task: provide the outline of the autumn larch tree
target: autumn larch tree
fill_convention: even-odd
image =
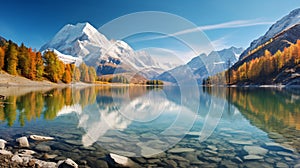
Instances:
[[[43,78],[44,72],[44,62],[42,56],[43,55],[39,52],[37,52],[36,55],[36,78],[37,80],[41,80]]]
[[[17,69],[18,59],[17,55],[18,57],[17,45],[15,44],[11,41],[9,41],[9,43],[7,51],[5,54],[5,69],[9,74],[13,75],[17,75]]]
[[[57,83],[61,78],[62,77],[61,73],[65,71],[61,69],[62,61],[60,61],[55,53],[51,51],[47,51],[44,53],[45,65],[45,73],[47,77],[50,81],[55,82]]]
[[[96,81],[96,75],[97,77],[96,72],[94,68],[95,67],[90,66],[89,68],[88,66],[89,80],[92,84],[93,83]]]
[[[0,47],[0,72],[4,67],[4,63],[5,53],[5,49],[4,51],[3,47]]]
[[[66,64],[68,65],[64,65],[66,66],[65,71],[63,75],[62,80],[64,83],[68,83],[67,84],[72,82],[71,71],[71,69],[70,64]]]
[[[82,63],[79,68],[81,73],[81,81],[85,82],[89,82],[90,81],[89,77],[88,68],[86,64],[84,63]]]

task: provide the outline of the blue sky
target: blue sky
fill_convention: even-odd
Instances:
[[[233,0],[212,0],[208,1],[194,0],[150,0],[109,0],[105,1],[97,0],[12,0],[1,2],[0,31],[0,35],[7,39],[10,39],[18,43],[24,42],[28,46],[38,49],[45,43],[51,39],[65,24],[75,24],[79,22],[88,22],[97,28],[114,19],[127,14],[144,11],[159,11],[166,12],[177,15],[186,19],[201,28],[217,49],[233,46],[242,47],[246,48],[251,41],[265,33],[272,23],[286,15],[292,10],[300,7],[300,0],[290,0],[286,1],[278,0],[253,0],[249,1]],[[135,49],[140,49],[146,46],[151,47],[165,46],[165,48],[172,48],[177,42],[173,43],[169,40],[160,38],[146,41],[136,40],[136,37],[141,38],[142,34],[135,37],[127,38],[127,42]],[[123,31],[121,27],[115,31]],[[183,32],[188,30],[182,30]]]

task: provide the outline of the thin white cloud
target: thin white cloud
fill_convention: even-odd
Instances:
[[[174,33],[175,35],[179,35],[189,33],[195,32],[200,30],[204,31],[218,29],[233,28],[246,27],[262,25],[268,25],[273,24],[273,22],[263,21],[261,21],[257,19],[253,20],[239,20],[227,22],[222,23],[218,24],[210,25],[201,26],[191,29],[189,29]]]
[[[222,37],[211,42],[212,46],[213,46],[214,50],[221,50],[225,48],[229,48],[229,47],[227,43],[228,36],[223,36],[225,37]]]
[[[193,28],[184,30],[169,34],[165,35],[160,35],[149,37],[142,38],[134,40],[134,42],[141,41],[153,40],[160,39],[177,36],[186,34],[198,32],[203,31],[213,30],[220,29],[235,28],[246,27],[262,25],[270,25],[274,23],[275,22],[265,21],[264,21],[260,19],[256,19],[254,20],[238,20],[232,21],[216,24],[210,25],[206,25]]]
[[[156,48],[153,47],[149,48],[144,48],[139,51],[145,51],[153,58],[159,62],[168,63],[176,65],[186,64],[185,63],[196,55],[193,51],[189,50],[190,51],[181,51],[173,49],[160,48]]]

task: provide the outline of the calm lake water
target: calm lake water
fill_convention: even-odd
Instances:
[[[9,148],[16,146],[14,139],[35,134],[55,137],[55,141],[39,142],[30,141],[30,147],[40,153],[35,156],[45,160],[56,161],[68,157],[78,163],[80,167],[111,167],[116,166],[108,156],[109,152],[129,157],[134,162],[134,166],[149,167],[262,167],[287,167],[300,166],[300,91],[294,89],[284,90],[261,88],[254,89],[228,88],[152,87],[118,87],[100,86],[98,87],[75,87],[55,89],[43,89],[39,91],[31,91],[32,88],[8,88],[0,87],[0,93],[7,96],[6,100],[1,100],[0,113],[0,138],[7,140]],[[44,157],[45,153],[58,155],[50,160]]]

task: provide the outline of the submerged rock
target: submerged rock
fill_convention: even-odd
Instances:
[[[242,159],[239,157],[237,156],[233,158],[233,161],[240,164],[241,163],[243,163]]]
[[[52,137],[43,136],[37,135],[30,135],[30,137],[32,140],[39,141],[45,141],[54,140],[54,138]]]
[[[293,167],[296,168],[300,168],[300,162],[299,164],[297,164]]]
[[[190,152],[194,152],[195,150],[196,149],[188,148],[174,148],[170,150],[167,152],[172,153],[181,153]]]
[[[34,148],[37,150],[43,152],[47,152],[51,151],[51,147],[43,144],[39,144]]]
[[[261,155],[265,155],[268,151],[267,149],[257,146],[244,146],[243,150],[244,149],[249,155],[258,155],[256,154]]]
[[[276,163],[276,167],[279,168],[289,168],[289,165],[285,164],[286,163],[278,162],[280,163]]]
[[[99,167],[104,168],[109,168],[108,163],[106,161],[102,160],[97,160],[96,162],[98,166],[99,164]]]
[[[78,140],[65,140],[66,143],[73,145],[81,146],[82,144],[82,142]]]
[[[218,157],[208,157],[204,159],[208,160],[209,162],[213,162],[217,163],[221,161],[222,159]]]
[[[240,145],[251,145],[254,143],[251,141],[245,141],[233,140],[229,140],[229,143]]]
[[[289,152],[293,153],[295,151],[291,148],[289,148],[284,146],[277,143],[271,142],[266,143],[264,144],[268,147],[267,148],[273,151],[278,151]]]
[[[245,157],[244,155],[244,160],[259,160],[264,158],[262,156],[254,155],[246,155]]]
[[[27,137],[24,136],[24,137],[17,138],[16,141],[19,143],[19,147],[29,147],[29,143]]]
[[[210,149],[210,150],[217,151],[219,149],[215,146],[209,145],[206,147]]]
[[[173,160],[171,160],[165,159],[165,161],[167,164],[168,165],[171,167],[175,168],[178,167],[177,163]]]

